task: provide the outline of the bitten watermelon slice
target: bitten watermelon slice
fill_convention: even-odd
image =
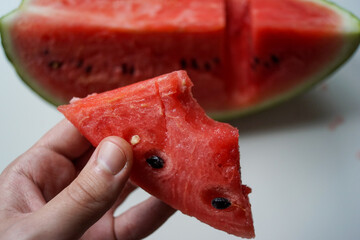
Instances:
[[[209,118],[193,98],[190,91],[192,84],[185,71],[178,71],[139,83],[100,94],[95,94],[83,99],[73,100],[71,104],[62,106],[58,108],[80,131],[94,146],[98,145],[103,138],[114,135],[122,137],[133,145],[134,155],[134,164],[131,178],[134,183],[173,207],[216,228],[241,237],[250,238],[254,237],[254,230],[248,194],[252,191],[241,183],[239,160],[238,133],[237,129],[227,124],[217,122]]]
[[[205,5],[203,0],[133,0],[129,1],[109,0],[24,0],[20,8],[2,19],[1,26],[3,44],[9,58],[26,83],[46,99],[55,104],[67,103],[73,96],[84,97],[93,92],[102,92],[180,69],[186,70],[194,83],[194,95],[204,109],[214,117],[220,118],[244,114],[268,107],[297,95],[309,88],[333,72],[351,56],[360,42],[360,22],[356,17],[338,6],[323,0],[207,0]]]

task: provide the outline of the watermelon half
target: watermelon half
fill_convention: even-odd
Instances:
[[[237,129],[227,124],[217,122],[207,117],[204,111],[193,98],[191,92],[192,83],[184,71],[173,72],[173,73],[100,94],[92,95],[86,98],[73,100],[71,104],[62,106],[58,108],[80,131],[95,147],[107,136],[120,136],[133,145],[134,155],[134,163],[130,179],[139,186],[173,207],[216,228],[241,237],[250,238],[254,237],[254,231],[251,210],[248,195],[252,190],[241,183],[239,159],[238,133]]]
[[[355,16],[332,3],[321,0],[207,0],[205,5],[203,0],[134,0],[130,1],[104,0],[24,0],[21,6],[15,11],[1,19],[2,42],[8,57],[13,63],[19,74],[26,83],[47,100],[57,105],[66,103],[73,97],[84,97],[93,92],[101,92],[116,88],[181,69],[186,70],[194,83],[194,95],[204,109],[214,117],[219,118],[235,116],[259,110],[283,101],[301,93],[333,72],[351,56],[360,42],[360,22]]]

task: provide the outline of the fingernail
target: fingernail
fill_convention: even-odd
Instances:
[[[121,149],[115,144],[110,141],[107,141],[102,144],[98,154],[98,156],[97,160],[100,166],[114,175],[118,174],[124,167],[126,163],[126,156],[123,151],[122,149]]]

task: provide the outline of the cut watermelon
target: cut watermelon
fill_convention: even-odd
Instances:
[[[123,138],[134,145],[134,165],[131,175],[132,181],[150,193],[175,208],[216,228],[238,236],[249,238],[254,237],[254,233],[252,217],[248,195],[252,191],[247,187],[241,184],[238,143],[238,130],[227,124],[217,122],[209,118],[198,104],[192,97],[190,90],[192,84],[184,70],[173,73],[100,94],[96,94],[83,99],[74,100],[70,105],[61,106],[58,108],[80,131],[95,147],[106,137],[115,135]]]
[[[356,49],[360,41],[360,21],[354,16],[332,3],[320,0],[228,0],[227,10],[229,27],[228,32],[228,39],[231,51],[229,55],[234,82],[232,85],[235,89],[232,94],[235,111],[227,111],[227,115],[238,114],[238,106],[243,114],[265,108],[295,96],[309,88],[330,74],[349,58]]]
[[[210,115],[217,118],[236,116],[259,110],[290,98],[304,91],[333,72],[352,55],[360,41],[360,22],[355,16],[333,4],[322,0],[208,0],[205,5],[203,0],[154,0],[110,1],[96,0],[92,1],[78,0],[25,0],[20,8],[2,19],[1,26],[3,44],[7,54],[20,75],[35,91],[54,104],[67,103],[73,96],[84,97],[93,92],[101,92],[184,68],[194,82],[194,96]]]
[[[186,68],[193,78],[197,79],[198,96],[207,107],[218,106],[225,100],[226,94],[221,76],[223,70],[220,66],[223,60],[225,31],[224,4],[222,0],[211,0],[204,4],[202,0],[181,0],[174,1],[162,0],[102,1],[104,0],[86,1],[82,0],[72,1],[34,0],[24,2],[20,9],[2,20],[3,43],[10,59],[13,61],[20,74],[31,87],[55,104],[66,103],[74,96],[84,97],[93,92],[101,92],[181,69]]]

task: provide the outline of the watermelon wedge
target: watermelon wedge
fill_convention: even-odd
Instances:
[[[2,18],[1,23],[2,41],[7,55],[24,81],[44,98],[56,105],[67,103],[72,97],[84,97],[91,93],[106,91],[181,69],[186,70],[194,83],[194,95],[201,105],[212,117],[221,118],[243,115],[263,109],[286,100],[303,92],[336,70],[353,54],[360,42],[360,21],[355,16],[332,3],[321,0],[207,0],[205,5],[203,0],[134,0],[130,1],[104,0],[87,1],[83,0],[24,0],[21,6],[15,11]]]
[[[204,111],[193,98],[191,92],[192,83],[184,71],[178,71],[152,79],[107,92],[90,96],[86,98],[73,100],[71,104],[62,106],[58,108],[80,131],[94,146],[98,145],[103,138],[114,135],[122,137],[133,145],[134,155],[134,164],[131,176],[131,180],[146,191],[162,200],[173,207],[216,228],[241,237],[250,238],[254,237],[254,231],[251,211],[248,194],[252,191],[241,183],[239,160],[238,133],[237,129],[227,124],[217,122],[207,117]]]

